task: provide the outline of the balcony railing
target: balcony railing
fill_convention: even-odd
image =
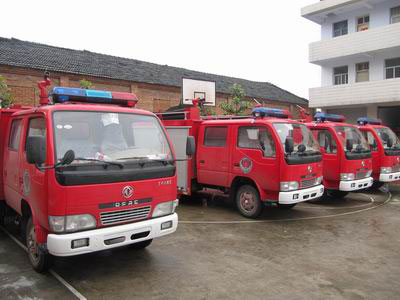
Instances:
[[[309,103],[310,107],[318,108],[319,107],[340,107],[350,105],[362,105],[376,103],[387,103],[396,102],[400,103],[400,78],[394,78],[396,79],[391,79],[356,83],[324,87],[314,88],[310,89],[310,98]]]

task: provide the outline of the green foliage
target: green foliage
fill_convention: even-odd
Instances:
[[[80,83],[80,87],[83,89],[89,89],[93,86],[92,82],[89,81],[85,79],[81,79],[79,83]]]
[[[203,116],[211,116],[216,115],[216,112],[210,107],[208,107],[203,105],[201,106],[200,107],[200,115]]]
[[[1,106],[2,108],[11,106],[13,104],[14,100],[6,83],[4,77],[0,75],[0,92]]]
[[[245,94],[244,90],[240,84],[235,83],[230,87],[231,99],[230,101],[220,103],[220,108],[223,110],[225,115],[244,115],[245,111],[251,107],[250,103],[248,101],[244,100],[245,96]]]

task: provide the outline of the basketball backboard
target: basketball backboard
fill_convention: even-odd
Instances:
[[[182,78],[182,94],[183,104],[192,104],[192,100],[198,98],[202,99],[202,98],[206,99],[204,105],[215,106],[215,81],[210,81],[198,80],[186,78]]]

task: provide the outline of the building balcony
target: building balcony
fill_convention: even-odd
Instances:
[[[400,23],[396,23],[359,32],[352,33],[327,40],[318,41],[310,44],[309,49],[309,61],[312,63],[322,65],[329,60],[341,59],[349,57],[366,56],[372,56],[376,53],[384,51],[400,51]]]
[[[350,12],[354,10],[365,8],[371,9],[375,5],[378,3],[385,1],[386,0],[324,0],[302,8],[301,13],[302,17],[306,18],[319,24],[323,23],[326,19],[330,17],[334,17],[335,15]]]
[[[340,108],[344,106],[353,105],[382,104],[400,104],[400,78],[391,79],[365,82],[341,85],[313,88],[310,89],[309,106],[315,108],[326,108],[324,107]]]

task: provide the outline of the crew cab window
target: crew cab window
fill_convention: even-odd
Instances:
[[[205,129],[204,144],[205,146],[214,147],[225,147],[226,143],[227,135],[227,131],[228,133],[227,127],[208,127]]]
[[[372,151],[377,151],[378,149],[377,142],[373,134],[369,131],[361,131],[364,136],[364,137],[367,141]]]
[[[34,118],[29,120],[29,124],[28,128],[27,137],[38,136],[44,137],[46,141],[46,126],[45,119],[43,118]],[[45,152],[43,157],[46,157],[46,153]]]
[[[20,143],[21,129],[21,119],[17,119],[12,121],[10,135],[8,146],[10,150],[18,151]]]
[[[240,127],[238,131],[238,147],[241,148],[260,149],[265,157],[276,157],[276,150],[275,143],[270,132],[264,127],[247,126],[245,127]]]
[[[320,147],[324,148],[326,153],[331,154],[336,154],[337,152],[337,145],[335,140],[332,134],[327,130],[312,130],[312,132],[314,136],[318,142],[320,146]]]

